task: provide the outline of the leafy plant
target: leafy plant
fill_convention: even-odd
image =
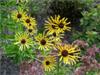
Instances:
[[[99,31],[100,27],[100,22],[99,24],[100,18],[100,8],[98,6],[100,5],[96,4],[93,8],[93,6],[90,8],[89,9],[91,10],[85,11],[82,12],[83,18],[81,20],[81,24],[80,25],[82,29],[82,32],[77,32],[79,31],[74,32],[73,30],[73,37],[76,39],[81,39],[85,40],[91,45],[96,43],[96,45],[97,43],[99,47],[100,43],[99,45],[100,37],[99,39],[100,35],[99,36],[100,32],[100,29]],[[94,7],[97,6],[96,8]]]
[[[0,48],[4,49],[4,54],[8,57],[10,58],[16,63],[20,64],[20,66],[25,66],[19,69],[22,69],[26,74],[26,69],[29,74],[35,72],[36,67],[40,69],[36,71],[38,72],[40,70],[45,71],[45,75],[71,75],[73,74],[78,75],[87,74],[85,75],[94,74],[92,75],[99,73],[99,69],[100,63],[99,65],[100,59],[99,61],[100,55],[100,27],[100,5],[96,4],[94,0],[1,0],[0,5]],[[43,23],[40,22],[40,25],[43,24],[43,27],[39,26],[37,16],[40,16],[40,14],[43,19]],[[71,42],[72,43],[67,42],[70,40],[67,40],[63,37],[67,37],[70,36]],[[71,33],[71,35],[65,36],[63,36],[67,33],[64,32],[67,31]],[[96,72],[94,69],[92,68],[96,68]],[[49,17],[46,19],[47,15]],[[23,64],[26,62],[26,65]],[[50,71],[51,72],[46,72],[46,71]],[[75,72],[75,73],[72,72],[76,71]],[[77,63],[75,62],[78,61]]]

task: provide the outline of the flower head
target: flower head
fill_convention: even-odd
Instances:
[[[49,33],[51,34],[57,31],[58,33],[57,28],[57,27],[55,23],[55,20],[51,15],[50,19],[49,17],[47,21],[45,21],[45,28],[48,32]]]
[[[35,28],[37,24],[36,25],[36,21],[35,18],[29,17],[31,16],[27,16],[23,19],[23,23],[26,28],[34,27]]]
[[[17,21],[15,22],[21,22],[24,18],[26,16],[26,12],[25,12],[21,9],[17,10],[13,10],[11,14],[11,17],[15,20]]]
[[[45,70],[46,71],[50,71],[55,69],[56,60],[54,56],[49,56],[45,57],[43,62],[43,66]]]
[[[72,66],[75,62],[76,64],[76,60],[77,61],[79,57],[80,51],[77,47],[78,46],[74,46],[69,44],[66,44],[62,45],[58,45],[57,48],[59,50],[60,62],[62,59],[64,63],[67,64],[72,64]]]
[[[47,37],[47,35],[42,34],[38,34],[35,38],[36,41],[38,46],[40,47],[38,49],[44,50],[48,50],[52,48],[53,44],[52,45],[52,40],[51,39]]]
[[[70,23],[71,22],[66,22],[67,20],[67,18],[62,18],[62,20],[59,14],[57,17],[56,15],[53,19],[52,15],[49,19],[48,17],[48,22],[47,20],[45,24],[45,28],[49,33],[60,32],[62,33],[66,30],[70,31],[68,30],[72,29],[68,26]]]
[[[17,33],[15,36],[15,40],[16,42],[14,44],[19,46],[20,48],[18,49],[23,50],[25,50],[27,48],[31,48],[29,47],[33,45],[33,40],[30,38],[29,37],[27,33]]]
[[[51,38],[52,38],[54,44],[58,44],[63,42],[62,41],[61,39],[62,39],[64,35],[65,34],[57,32],[53,32],[52,34],[47,33],[47,35]]]
[[[32,27],[30,27],[26,29],[27,33],[30,35],[35,35],[33,34],[37,33],[37,29]]]
[[[66,30],[70,31],[71,28],[68,26],[70,23],[71,22],[65,22],[69,19],[67,18],[65,18],[65,17],[61,19],[60,15],[56,16],[55,17],[55,22],[57,26],[58,30],[58,31],[63,32]]]

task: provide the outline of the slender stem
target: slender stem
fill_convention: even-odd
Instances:
[[[22,25],[19,25],[20,31],[24,30],[23,29]]]
[[[58,56],[57,65],[57,75],[59,75],[59,58]]]
[[[49,53],[53,56],[57,57],[58,55],[55,54],[55,56],[54,53]],[[38,55],[38,57],[46,57],[48,56]],[[53,55],[52,55],[52,54],[53,54]]]
[[[36,58],[33,58],[36,60],[42,63],[42,61]]]

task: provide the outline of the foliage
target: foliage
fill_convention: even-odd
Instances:
[[[84,56],[86,54],[86,55],[90,55],[86,53],[86,52],[86,48],[89,47],[90,47],[94,44],[96,44],[97,47],[100,48],[100,37],[99,39],[100,35],[100,22],[99,24],[100,18],[100,7],[99,6],[100,4],[96,3],[95,0],[85,0],[81,2],[86,3],[84,9],[83,13],[82,11],[83,18],[81,20],[80,28],[83,30],[79,31],[81,32],[73,30],[72,32],[73,40],[78,39],[86,41],[84,42],[81,41],[79,44],[81,45],[83,42],[83,44],[87,42],[87,46],[88,47],[84,47],[81,49],[84,50],[82,53],[83,55]],[[81,66],[78,70],[78,67],[77,70],[76,75],[79,74],[77,75],[82,75],[83,74],[84,75],[84,73],[87,75],[93,75],[91,74],[95,75],[99,72],[98,71],[97,69],[93,70],[93,68],[94,68],[97,66],[95,65],[95,67],[92,68],[91,66],[90,69],[88,65],[88,72],[83,72],[86,71],[82,68],[85,66]],[[95,47],[94,49],[90,48],[88,51],[89,53],[94,55],[96,56],[92,58],[95,58],[90,61],[93,61],[96,60],[99,64],[100,61],[97,59],[100,58],[100,53],[95,54]],[[93,67],[94,64],[92,64],[92,62],[91,63]],[[87,61],[89,60],[84,59]],[[83,53],[85,52],[85,53],[84,55]],[[98,63],[95,63],[96,64]],[[99,66],[98,67],[99,69]]]
[[[0,49],[1,47],[4,51],[5,55],[13,60],[14,60],[15,63],[19,63],[20,64],[25,61],[27,61],[30,65],[30,63],[38,61],[39,65],[42,66],[42,69],[44,69],[43,64],[44,59],[50,55],[56,57],[56,61],[52,64],[56,65],[55,66],[54,71],[50,68],[53,68],[54,66],[49,67],[52,71],[48,72],[45,72],[46,75],[72,75],[72,74],[76,75],[80,75],[84,74],[89,75],[94,75],[99,74],[100,64],[99,65],[100,59],[100,33],[100,4],[96,3],[96,1],[94,0],[0,0]],[[68,55],[69,54],[66,52],[63,54],[63,50],[63,49],[68,48],[66,44],[70,44],[72,45],[72,48],[68,49],[69,50],[74,51],[71,53],[69,53],[70,56],[77,56],[78,53],[81,54],[81,55],[79,62],[74,61],[75,57],[65,59],[60,61],[60,57],[65,58],[63,57]],[[23,20],[18,22],[12,18],[12,11],[17,10],[18,10],[21,9],[26,13]],[[33,31],[32,35],[28,34],[28,31],[30,31],[31,27],[24,25],[27,23],[23,23],[24,21],[27,17],[32,20],[30,24],[34,24],[33,25],[32,29],[34,29],[34,33]],[[44,21],[46,21],[43,23],[44,28],[43,28],[37,25],[39,24],[38,21],[37,16],[41,15],[41,13]],[[69,35],[73,41],[70,43],[68,41],[70,40],[64,38],[65,30],[67,31],[69,27],[69,29],[70,35]],[[21,33],[27,32],[27,33],[29,36],[29,38],[28,38],[24,37],[24,42],[21,40],[23,40],[23,36],[19,36],[16,39],[16,36],[18,33],[19,32],[23,32]],[[67,61],[66,63],[70,62],[68,59],[77,64],[71,65],[73,66],[64,63],[64,61]],[[23,43],[25,43],[30,37],[32,40],[25,45],[23,46],[22,42]],[[62,29],[58,28],[63,26],[59,24],[62,24],[67,27],[63,28],[65,29]],[[61,53],[59,56],[59,48],[61,44]],[[54,32],[56,35],[57,33],[56,38],[52,37]],[[77,49],[81,50],[81,52],[74,52]],[[32,45],[31,47],[29,43],[33,41]],[[48,43],[45,47],[43,46],[46,42]],[[44,20],[47,16],[50,17],[46,20]],[[48,65],[53,60],[49,60],[49,61]],[[21,51],[20,48],[21,45],[23,47]],[[76,48],[76,44],[77,46],[79,48]],[[59,42],[58,38],[59,39],[61,40]],[[57,35],[61,35],[59,37]],[[92,68],[96,68],[95,70]],[[52,25],[54,26],[52,27],[51,24]],[[50,28],[51,25],[52,28],[51,28]],[[54,64],[55,62],[57,63],[55,64]],[[71,33],[70,31],[71,28]],[[41,43],[42,40],[42,45]],[[66,41],[67,41],[67,43],[65,42]],[[17,43],[16,45],[14,44]],[[65,51],[66,51],[68,50],[64,50]],[[40,68],[41,70],[41,67],[39,67]],[[68,21],[67,19],[68,17]],[[71,21],[71,25],[70,23]],[[47,24],[47,28],[46,26]],[[54,31],[53,29],[54,27]],[[55,30],[56,28],[56,32]],[[52,34],[51,32],[52,30]],[[43,33],[43,37],[42,35]]]
[[[26,61],[27,60],[30,61],[30,62],[34,60],[34,54],[32,49],[30,50],[30,49],[26,51],[21,51],[20,50],[18,51],[18,47],[14,46],[12,43],[11,45],[6,45],[6,46],[4,50],[5,50],[5,54],[7,54],[8,57],[10,57],[14,61],[14,63],[22,62],[22,61]],[[7,50],[7,51],[6,50]],[[29,59],[29,60],[28,59]],[[31,60],[30,60],[31,59]]]
[[[99,44],[100,39],[99,37],[100,37],[99,33],[100,35],[100,22],[99,24],[100,18],[100,11],[99,4],[97,4],[93,7],[92,5],[92,8],[90,4],[89,9],[91,10],[85,11],[83,11],[82,14],[84,16],[81,20],[81,24],[80,25],[82,29],[82,31],[81,32],[75,31],[73,31],[73,35],[74,39],[81,39],[86,41],[91,45],[96,43],[99,47],[100,43]]]
[[[29,2],[28,6],[29,8],[29,12],[32,16],[41,15],[39,14],[44,14],[45,17],[46,12],[46,8],[47,10],[50,4],[53,0],[32,0],[30,1]]]

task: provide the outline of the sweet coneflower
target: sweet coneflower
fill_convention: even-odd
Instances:
[[[59,15],[54,17],[56,18],[55,21],[59,32],[60,31],[62,34],[65,30],[70,31],[71,27],[67,26],[71,23],[66,21],[69,19],[64,17],[65,18],[61,18],[61,16]]]
[[[62,61],[66,64],[72,64],[72,66],[75,62],[76,64],[76,60],[77,61],[79,57],[80,51],[77,46],[74,46],[69,44],[65,44],[63,45],[58,45],[57,48],[59,52],[59,54],[58,54],[60,57],[60,61]]]
[[[23,25],[27,28],[34,27],[35,28],[37,24],[36,25],[36,21],[35,18],[29,17],[31,16],[26,16],[23,20]]]
[[[20,50],[24,50],[30,48],[30,46],[33,46],[33,41],[28,35],[25,31],[24,33],[17,33],[15,36],[15,43],[14,44],[19,46],[19,48]]]
[[[44,50],[48,50],[52,48],[53,44],[52,45],[52,40],[45,35],[43,34],[38,34],[35,38],[37,45],[39,46],[38,49]]]
[[[25,18],[26,14],[26,12],[21,9],[17,10],[13,10],[11,13],[11,17],[17,22],[20,22]]]
[[[30,27],[26,29],[26,32],[30,35],[35,35],[33,34],[37,33],[37,29],[32,27]]]
[[[57,31],[57,27],[55,23],[55,19],[51,16],[52,17],[48,18],[49,19],[45,21],[45,30],[48,31],[49,34],[51,34],[55,32],[59,32]]]
[[[51,34],[50,35],[47,31],[47,35],[51,38],[52,38],[54,44],[57,44],[62,42],[62,39],[64,35],[63,33],[55,32],[54,32]]]
[[[51,15],[50,19],[49,17],[45,24],[45,29],[50,33],[58,32],[63,33],[64,33],[65,30],[70,31],[71,27],[67,26],[71,23],[66,21],[69,19],[64,17],[64,18],[59,17],[61,16],[60,15],[56,16],[55,14],[55,17],[52,17]]]
[[[56,64],[56,60],[54,56],[48,56],[44,58],[43,65],[45,71],[51,71],[55,69]]]

